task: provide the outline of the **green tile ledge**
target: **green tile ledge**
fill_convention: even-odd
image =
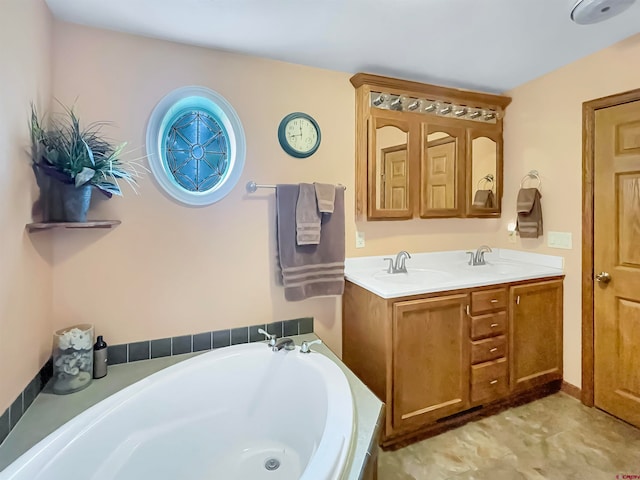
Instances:
[[[264,337],[257,332],[261,328],[279,337],[310,333],[314,331],[313,316],[300,318],[231,329],[205,332],[189,335],[108,346],[108,362],[110,366],[119,364],[210,350],[231,345],[263,341]],[[0,446],[36,398],[43,390],[52,376],[52,360],[50,359],[42,368],[0,417]]]
[[[113,365],[105,378],[94,381],[88,388],[70,395],[56,395],[45,389],[33,402],[31,408],[25,413],[0,447],[0,472],[35,444],[72,418],[103,399],[132,384],[166,367],[200,354],[201,350],[189,353],[169,355],[153,358],[146,361],[135,361]],[[350,458],[344,478],[351,480],[360,480],[366,465],[377,445],[378,432],[382,425],[383,404],[324,344],[314,345],[313,350],[323,354],[338,364],[348,379],[354,399],[355,411],[355,430]],[[298,346],[303,341],[311,341],[318,338],[314,333],[307,333],[299,335],[290,335]],[[253,327],[247,327],[247,338],[250,338],[249,329]],[[193,349],[194,338],[191,334],[191,344]],[[231,332],[228,340],[231,342]],[[213,331],[211,336],[213,345]]]

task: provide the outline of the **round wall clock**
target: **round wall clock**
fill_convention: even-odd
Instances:
[[[320,145],[321,137],[320,129],[316,121],[310,116],[301,112],[294,112],[284,117],[279,126],[278,131],[278,137],[280,144],[285,152],[294,157],[299,158],[306,158],[314,154]]]

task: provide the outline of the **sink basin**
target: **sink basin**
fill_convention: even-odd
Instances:
[[[411,285],[422,284],[426,282],[433,283],[448,281],[454,278],[452,274],[438,270],[415,268],[408,268],[406,273],[388,273],[385,271],[380,271],[373,274],[373,278],[376,280],[399,285]]]
[[[492,262],[484,265],[468,266],[469,270],[479,273],[486,273],[504,275],[508,275],[521,272],[523,271],[523,267],[518,265],[507,264],[507,263]]]

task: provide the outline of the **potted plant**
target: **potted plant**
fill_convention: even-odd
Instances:
[[[31,152],[34,172],[41,191],[41,203],[44,221],[57,222],[85,222],[93,188],[97,189],[109,198],[115,195],[122,195],[120,180],[124,181],[136,192],[137,180],[146,168],[134,161],[123,160],[121,156],[126,143],[115,144],[103,135],[102,129],[108,122],[94,122],[82,128],[73,108],[63,106],[64,112],[50,117],[48,125],[44,126],[44,120],[39,118],[36,108],[32,105],[30,130],[32,147]]]

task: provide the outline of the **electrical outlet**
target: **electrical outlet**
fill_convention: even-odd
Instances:
[[[356,248],[364,248],[365,246],[365,236],[364,232],[361,232],[357,231],[356,234],[356,240],[355,244]]]

